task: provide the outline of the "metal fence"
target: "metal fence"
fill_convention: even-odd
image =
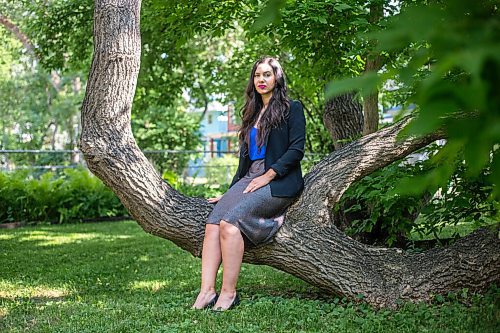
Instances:
[[[190,183],[204,183],[209,182],[226,183],[230,182],[237,166],[237,151],[187,150],[144,150],[143,153],[161,175],[165,177],[174,177],[180,181]],[[32,174],[39,175],[47,171],[60,172],[65,169],[81,167],[87,168],[82,152],[78,150],[0,150],[0,171],[7,172],[24,169],[31,170]],[[307,153],[305,157],[304,164],[306,169],[320,159],[323,155]]]

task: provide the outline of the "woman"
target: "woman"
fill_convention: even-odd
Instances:
[[[246,102],[242,110],[242,126],[239,133],[240,147],[239,167],[229,189],[222,197],[207,199],[211,203],[217,203],[207,220],[202,252],[201,290],[192,308],[201,309],[212,307],[217,310],[228,310],[239,303],[239,296],[235,290],[241,266],[244,249],[244,241],[249,241],[254,245],[262,244],[270,240],[278,230],[283,220],[285,210],[299,194],[303,187],[303,182],[300,162],[304,154],[305,132],[305,119],[301,102],[288,100],[284,73],[278,61],[270,57],[263,57],[254,64],[246,90]],[[223,267],[223,280],[220,296],[215,291],[216,275],[222,259]]]

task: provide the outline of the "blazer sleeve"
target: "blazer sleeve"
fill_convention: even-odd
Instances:
[[[239,179],[242,167],[244,155],[244,151],[245,147],[244,146],[240,146],[239,152],[238,167],[236,172],[233,178],[231,184],[230,182],[229,188],[231,188]]]
[[[231,183],[230,182],[229,188],[231,188],[239,179],[238,175],[239,175],[241,167],[240,165],[239,165],[235,175],[234,176]]]
[[[305,137],[305,118],[302,104],[298,101],[294,101],[290,109],[288,129],[289,141],[288,148],[284,154],[273,164],[270,167],[276,172],[278,177],[283,177],[301,161],[304,155]]]

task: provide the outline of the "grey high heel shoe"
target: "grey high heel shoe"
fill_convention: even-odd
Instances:
[[[238,292],[237,291],[235,297],[233,300],[230,306],[226,309],[222,309],[222,307],[211,309],[216,312],[221,312],[233,309],[235,307],[240,304],[240,297]]]
[[[214,296],[207,304],[200,308],[195,308],[193,305],[192,309],[200,310],[209,309],[207,308],[212,308],[216,303],[218,299],[219,295],[219,294],[216,293]]]
[[[209,302],[201,309],[206,309],[211,308],[215,305],[218,299],[219,295],[219,294],[216,293],[215,295],[210,302]]]

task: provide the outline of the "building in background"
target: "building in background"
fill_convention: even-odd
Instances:
[[[192,112],[199,115],[199,117],[203,117],[200,122],[200,132],[202,136],[203,148],[203,154],[190,161],[185,173],[185,177],[194,178],[204,178],[206,174],[207,163],[214,158],[221,158],[227,155],[235,154],[238,149],[238,136],[239,125],[235,124],[234,104],[229,104],[225,106],[220,106],[216,109],[208,109],[203,115],[203,112]]]

